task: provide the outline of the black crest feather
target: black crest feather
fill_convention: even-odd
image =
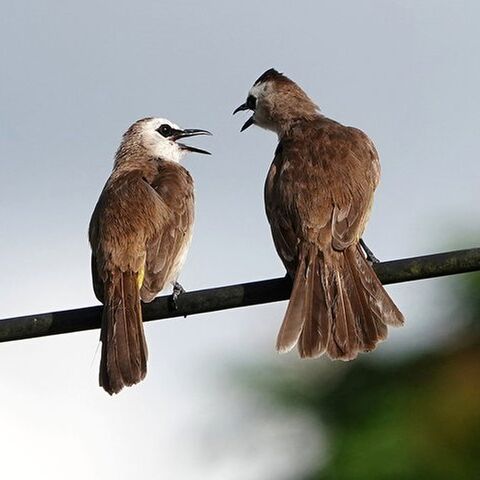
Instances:
[[[258,78],[254,84],[255,85],[271,80],[285,79],[286,78],[283,74],[283,73],[279,72],[273,68],[271,68],[266,71]]]

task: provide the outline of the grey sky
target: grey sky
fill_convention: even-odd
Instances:
[[[2,74],[0,80],[0,198],[2,273],[0,280],[1,317],[96,304],[91,287],[86,229],[92,210],[112,166],[112,158],[124,130],[137,119],[151,115],[166,117],[185,127],[210,129],[215,135],[195,142],[213,152],[212,158],[192,155],[183,162],[196,179],[197,219],[193,243],[181,281],[188,290],[283,275],[283,269],[274,251],[263,209],[263,181],[277,141],[273,135],[253,128],[240,135],[243,120],[230,114],[243,101],[252,82],[266,69],[274,66],[298,82],[331,118],[364,129],[378,145],[384,171],[365,238],[380,259],[390,259],[473,245],[480,211],[478,155],[480,97],[479,35],[479,2],[445,1],[232,2],[90,1],[3,1],[0,32]],[[112,399],[97,387],[98,331],[0,345],[0,445],[4,478],[101,478],[264,479],[268,473],[282,479],[306,460],[291,450],[291,439],[308,427],[298,422],[276,419],[227,387],[225,365],[237,362],[291,362],[294,356],[278,358],[272,348],[284,309],[283,303],[147,325],[151,361],[146,382]],[[390,289],[409,322],[374,354],[429,344],[425,317],[442,318],[436,286],[441,280],[397,286]]]

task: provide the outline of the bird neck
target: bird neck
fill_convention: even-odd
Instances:
[[[318,111],[315,111],[308,115],[303,115],[302,117],[290,118],[285,119],[277,125],[276,131],[279,141],[288,136],[292,133],[292,131],[303,127],[324,117],[325,116]]]
[[[128,155],[116,155],[113,171],[113,175],[120,177],[124,175],[134,174],[135,172],[144,177],[149,177],[155,175],[158,170],[158,159],[153,156],[148,156],[144,154],[135,154],[131,153]]]

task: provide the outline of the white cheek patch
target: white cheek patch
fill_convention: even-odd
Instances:
[[[151,123],[147,125],[142,134],[144,145],[150,155],[178,163],[182,159],[186,152],[178,145],[174,141],[164,137],[155,130],[163,124],[167,124],[176,129],[180,129],[180,127],[173,123],[165,119],[155,118]]]
[[[276,131],[274,125],[272,125],[270,121],[265,108],[266,102],[266,98],[271,92],[273,87],[271,82],[267,81],[257,85],[255,85],[249,90],[249,95],[253,95],[256,99],[256,108],[253,117],[255,125],[268,130]]]
[[[250,95],[254,96],[257,100],[264,95],[267,91],[268,83],[260,83],[262,84],[255,85],[250,89],[249,94]]]
[[[186,152],[179,147],[174,141],[164,138],[159,135],[162,138],[153,145],[152,146],[151,153],[155,156],[167,160],[179,163],[178,162],[182,159]]]

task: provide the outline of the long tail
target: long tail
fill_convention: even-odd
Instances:
[[[333,251],[323,252],[313,245],[305,245],[301,251],[289,304],[277,340],[277,350],[281,352],[289,351],[297,344],[301,357],[317,357],[325,353],[332,359],[350,360],[355,358],[359,352],[373,350],[378,342],[385,339],[387,335],[387,325],[399,326],[404,323],[403,316],[386,292],[371,266],[366,260],[357,245],[353,245],[341,252]]]
[[[104,293],[105,301],[103,313],[101,331],[102,351],[100,366],[99,383],[109,394],[118,393],[125,386],[130,386],[143,380],[146,374],[148,353],[144,334],[137,276],[136,272],[122,272],[118,270],[110,273],[105,285]]]

